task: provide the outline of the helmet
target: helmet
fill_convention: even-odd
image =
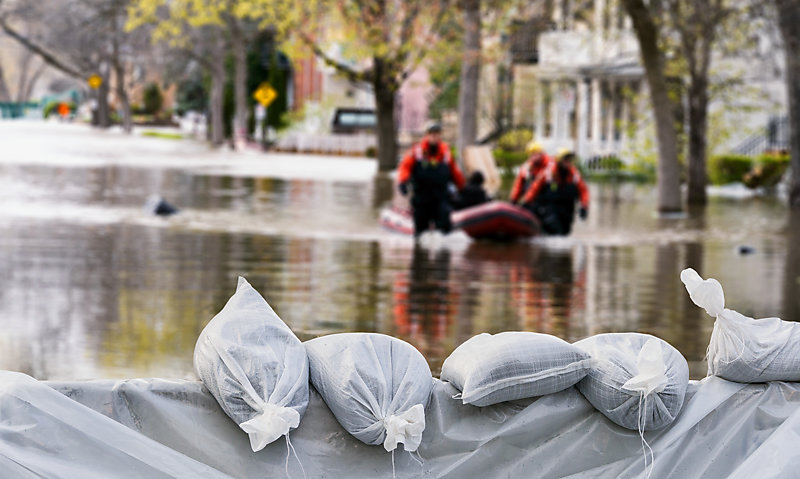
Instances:
[[[558,151],[556,156],[557,160],[560,160],[569,155],[573,156],[574,158],[574,153],[568,148],[560,148]]]
[[[441,133],[442,131],[442,127],[440,123],[434,121],[430,121],[426,126],[426,132],[429,133]]]
[[[539,153],[543,151],[542,144],[537,141],[531,140],[526,146],[526,151],[528,154]]]

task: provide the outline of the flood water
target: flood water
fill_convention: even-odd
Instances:
[[[425,238],[418,246],[410,239],[380,229],[377,225],[378,210],[392,197],[391,178],[379,177],[366,180],[284,179],[207,173],[200,169],[161,168],[124,165],[73,166],[17,163],[0,165],[0,368],[25,372],[39,379],[150,377],[193,378],[192,354],[198,333],[234,292],[238,275],[246,277],[302,340],[325,334],[349,331],[381,332],[407,340],[424,353],[436,375],[444,359],[458,345],[476,333],[521,330],[551,333],[571,342],[597,333],[635,331],[650,333],[671,342],[689,361],[693,379],[705,376],[704,356],[714,321],[690,302],[678,276],[687,265],[723,283],[727,307],[755,317],[775,316],[800,321],[800,228],[791,226],[780,199],[769,197],[733,198],[714,196],[706,209],[668,220],[656,218],[654,186],[592,184],[589,222],[577,223],[573,236],[507,244],[473,242],[462,234]],[[183,211],[166,220],[146,214],[142,207],[148,194],[158,191]],[[752,254],[740,254],[738,246],[752,246]]]

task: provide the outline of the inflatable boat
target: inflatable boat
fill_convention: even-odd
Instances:
[[[502,241],[508,241],[520,238],[528,238],[539,234],[541,230],[538,219],[527,210],[503,201],[492,201],[480,205],[453,212],[452,216],[453,228],[462,230],[471,237],[477,239],[488,239]],[[413,234],[413,219],[410,211],[403,208],[393,207],[383,209],[380,214],[379,222],[385,229],[404,234]]]
[[[453,228],[462,230],[471,237],[477,239],[490,239],[504,241],[535,236],[541,231],[538,219],[530,211],[503,201],[492,201],[483,204],[457,211],[452,214]]]
[[[379,224],[384,228],[390,231],[402,234],[412,235],[414,231],[413,220],[411,210],[395,206],[382,209],[379,216]]]

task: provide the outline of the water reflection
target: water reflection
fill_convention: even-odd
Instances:
[[[789,218],[779,200],[767,198],[731,199],[712,197],[707,209],[691,210],[682,218],[658,218],[652,188],[633,185],[591,185],[594,205],[588,223],[576,223],[573,237],[506,244],[472,242],[463,235],[420,243],[379,230],[376,221],[379,208],[392,197],[392,179],[382,175],[369,182],[294,180],[213,175],[198,171],[118,167],[0,166],[0,226],[4,230],[0,243],[0,323],[0,368],[24,371],[40,379],[143,376],[193,377],[191,358],[197,334],[233,293],[238,275],[246,276],[302,339],[343,331],[376,331],[401,337],[420,348],[437,374],[445,357],[458,345],[476,333],[522,330],[550,333],[571,341],[602,332],[637,331],[658,335],[677,347],[689,359],[693,378],[705,375],[703,359],[714,321],[689,301],[678,274],[687,265],[724,283],[727,305],[751,316],[800,319],[800,215]],[[141,208],[144,198],[157,191],[183,210],[168,220],[146,216]],[[756,253],[742,256],[736,249],[746,243]]]
[[[402,271],[394,273],[393,288],[393,322],[395,335],[412,343],[425,355],[434,370],[439,370],[447,352],[445,344],[450,343],[451,331],[460,301],[457,289],[450,286],[451,263],[450,259],[451,253],[445,249],[433,251],[417,245],[413,248],[408,272]]]

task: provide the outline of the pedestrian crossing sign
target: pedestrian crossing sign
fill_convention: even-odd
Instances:
[[[266,108],[277,96],[277,92],[266,81],[259,86],[253,94],[253,98]]]

